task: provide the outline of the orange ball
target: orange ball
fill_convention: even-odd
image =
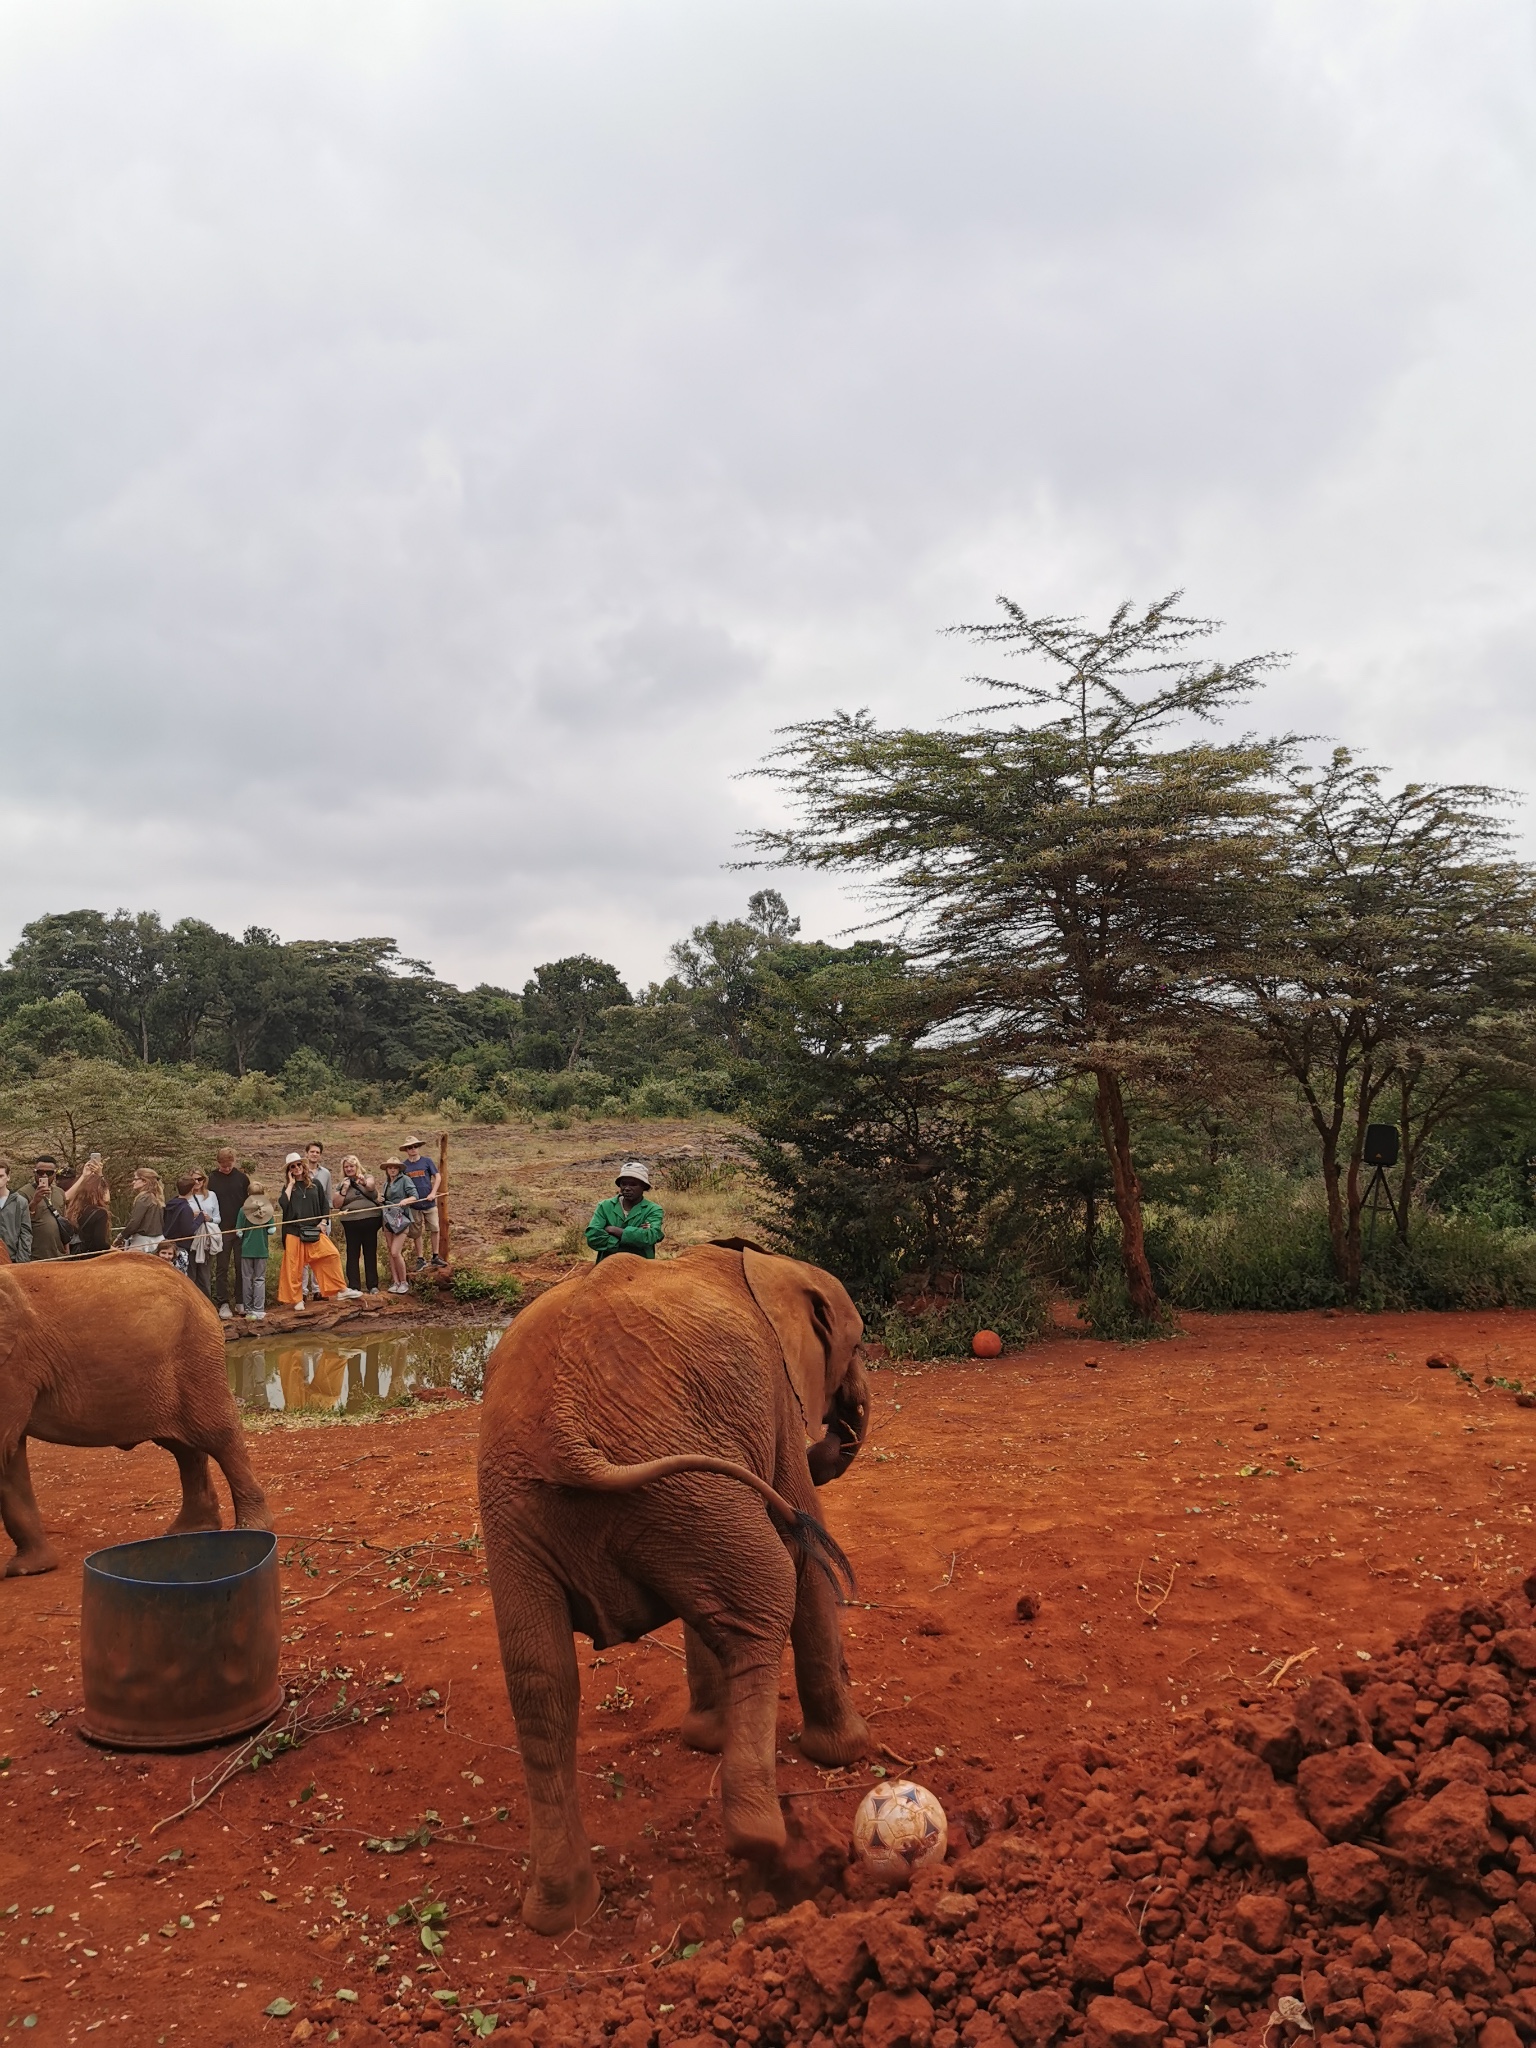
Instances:
[[[994,1331],[985,1328],[974,1335],[971,1347],[974,1357],[990,1359],[1000,1356],[1003,1350],[1002,1338]]]

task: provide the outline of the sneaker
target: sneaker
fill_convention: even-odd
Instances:
[[[388,1292],[395,1295],[408,1294],[412,1291],[408,1282],[391,1284]]]
[[[264,1320],[267,1312],[263,1309],[254,1309],[248,1312],[249,1320]]]
[[[307,1313],[307,1305],[302,1299],[293,1305],[293,1313],[298,1314],[303,1314]]]
[[[234,1309],[234,1315],[239,1318],[243,1318],[247,1312],[242,1304]]]
[[[436,1255],[432,1256],[431,1263],[432,1268],[446,1269],[447,1261]]]
[[[424,1258],[419,1258],[417,1262],[415,1270],[419,1273],[426,1270],[428,1261]]]
[[[344,1287],[337,1298],[354,1300],[362,1298],[362,1291],[349,1287]]]
[[[219,1309],[219,1315],[222,1320],[232,1320],[232,1311],[227,1303],[222,1303]]]

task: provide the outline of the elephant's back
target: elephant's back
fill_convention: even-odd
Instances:
[[[730,1456],[743,1439],[760,1435],[770,1404],[763,1383],[764,1338],[772,1336],[742,1279],[740,1254],[708,1247],[676,1260],[654,1261],[618,1254],[542,1295],[517,1317],[488,1364],[482,1437],[536,1475],[542,1446],[577,1432],[617,1463],[708,1448]]]
[[[191,1282],[160,1258],[128,1252],[113,1252],[96,1256],[40,1261],[13,1268],[7,1281],[21,1290],[40,1328],[66,1334],[73,1353],[107,1344],[119,1350],[152,1346],[176,1352],[214,1346],[222,1358],[223,1334],[215,1309]]]

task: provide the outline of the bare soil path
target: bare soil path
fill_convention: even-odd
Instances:
[[[254,1447],[282,1535],[287,1673],[330,1704],[343,1686],[364,1717],[232,1779],[207,1805],[155,1833],[220,1757],[137,1756],[96,1751],[78,1739],[80,1568],[90,1549],[160,1531],[173,1513],[174,1466],[153,1447],[122,1454],[33,1447],[38,1499],[65,1559],[56,1575],[0,1585],[0,2029],[7,2040],[230,2043],[312,2037],[353,2043],[465,2034],[472,2007],[513,2031],[536,2001],[632,1976],[657,1947],[726,1935],[754,1903],[720,1848],[714,1760],[681,1749],[675,1732],[685,1699],[677,1630],[597,1657],[583,1641],[582,1783],[592,1836],[604,1844],[608,1894],[597,1920],[558,1947],[525,1934],[517,1917],[526,1810],[477,1532],[474,1406],[450,1401],[421,1416],[262,1431]],[[1075,1740],[1123,1757],[1165,1755],[1268,1687],[1282,1661],[1311,1651],[1314,1670],[1372,1658],[1431,1606],[1506,1585],[1536,1560],[1530,1478],[1536,1414],[1484,1379],[1536,1380],[1536,1314],[1188,1318],[1183,1337],[1132,1348],[1064,1335],[987,1365],[881,1366],[871,1440],[851,1475],[824,1496],[830,1524],[857,1565],[861,1605],[847,1615],[847,1657],[880,1742],[946,1803],[958,1852],[983,1835],[1018,1784]],[[813,1884],[836,1875],[868,1768],[831,1778],[798,1760],[787,1667],[780,1782]],[[429,1895],[447,1907],[439,1953],[389,1913]]]

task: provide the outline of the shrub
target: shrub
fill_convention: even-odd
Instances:
[[[683,1082],[656,1077],[645,1081],[632,1091],[629,1102],[630,1114],[643,1119],[670,1119],[685,1118],[695,1114],[695,1103]]]
[[[732,1186],[741,1177],[742,1167],[738,1161],[690,1155],[666,1163],[658,1170],[662,1188],[676,1193],[699,1192],[720,1192]]]
[[[894,1358],[907,1359],[969,1356],[972,1336],[982,1328],[994,1329],[1008,1346],[1018,1346],[1043,1334],[1049,1325],[1049,1306],[1044,1288],[1036,1278],[1020,1268],[1012,1272],[967,1283],[964,1295],[948,1304],[914,1311],[900,1306],[873,1313],[867,1332],[885,1342]]]
[[[493,1299],[512,1305],[521,1300],[523,1289],[519,1279],[512,1275],[490,1275],[478,1269],[465,1267],[457,1269],[453,1274],[450,1291],[457,1302],[468,1303]]]
[[[1217,1312],[1236,1310],[1290,1311],[1344,1305],[1346,1294],[1333,1269],[1321,1191],[1315,1182],[1296,1182],[1279,1175],[1233,1168],[1225,1177],[1216,1206],[1202,1213],[1162,1203],[1148,1209],[1147,1246],[1160,1295],[1170,1306]],[[1409,1243],[1403,1246],[1388,1216],[1366,1229],[1359,1306],[1368,1310],[1459,1309],[1536,1304],[1536,1231],[1501,1227],[1476,1216],[1449,1216],[1420,1208],[1411,1214]],[[1119,1278],[1111,1231],[1084,1309],[1095,1331],[1107,1336],[1156,1334],[1135,1322]]]

